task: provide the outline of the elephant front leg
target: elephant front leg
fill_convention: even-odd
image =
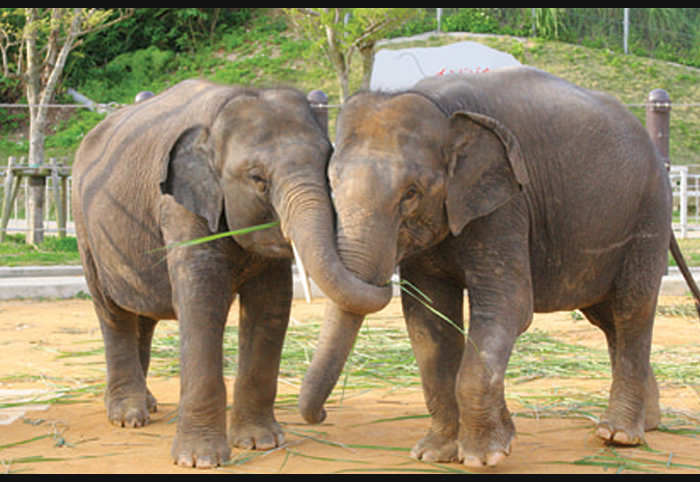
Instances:
[[[234,266],[210,244],[199,247],[175,248],[168,257],[171,282],[173,289],[173,298],[180,329],[180,373],[181,383],[176,434],[171,453],[175,463],[186,467],[209,468],[222,464],[231,457],[226,435],[226,390],[223,375],[223,334],[234,292]]]
[[[462,362],[457,379],[456,391],[459,408],[459,459],[465,465],[471,467],[496,466],[510,453],[512,440],[515,435],[515,428],[505,401],[504,380],[508,361],[517,336],[529,325],[532,317],[531,292],[526,285],[519,288],[512,286],[510,290],[490,289],[481,285],[469,291],[470,301],[470,320]]]
[[[428,302],[420,295],[414,296],[402,291],[402,307],[413,349],[420,371],[425,400],[431,419],[430,431],[412,448],[411,457],[428,462],[451,462],[457,460],[458,410],[455,394],[455,384],[463,349],[463,337],[460,332],[463,326],[463,288],[445,280],[424,275],[421,271],[407,263],[401,266],[402,279],[410,282],[430,298],[429,306],[451,320],[455,326],[438,316],[424,305]]]
[[[239,332],[239,356],[237,373],[234,389],[234,402],[230,420],[229,439],[234,446],[246,449],[266,450],[284,444],[284,436],[281,428],[274,416],[274,403],[277,391],[277,382],[283,342],[289,320],[292,295],[292,278],[289,260],[280,260],[273,263],[271,267],[256,277],[248,281],[239,289],[240,303]]]

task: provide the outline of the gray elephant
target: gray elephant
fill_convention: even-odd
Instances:
[[[612,383],[608,408],[597,427],[597,434],[608,442],[625,445],[640,444],[646,431],[659,424],[658,388],[649,363],[655,305],[671,242],[671,194],[668,173],[642,125],[619,103],[605,94],[588,91],[541,71],[525,67],[468,75],[427,78],[403,93],[359,93],[349,99],[337,119],[337,140],[328,171],[337,217],[338,250],[346,266],[369,284],[384,285],[398,264],[402,280],[410,281],[431,300],[432,307],[463,327],[463,290],[468,289],[469,317],[467,337],[428,310],[416,297],[402,293],[402,305],[432,423],[429,432],[412,450],[412,456],[429,461],[460,461],[469,466],[497,465],[509,452],[515,429],[504,398],[504,375],[515,339],[529,327],[534,313],[579,309],[606,334],[612,366]],[[325,333],[303,382],[299,403],[305,420],[316,424],[326,418],[322,405],[333,387],[355,339],[363,317],[331,304],[323,328]]]
[[[305,96],[293,89],[257,89],[216,85],[192,80],[180,83],[161,94],[111,114],[87,135],[78,150],[73,168],[72,207],[85,274],[104,337],[107,367],[106,403],[109,420],[121,426],[143,426],[157,405],[146,384],[151,340],[157,320],[178,318],[180,333],[181,391],[176,435],[171,455],[182,466],[211,467],[230,458],[226,427],[226,397],[222,361],[223,330],[235,293],[240,299],[239,356],[229,431],[231,445],[262,450],[282,444],[283,434],[273,412],[281,350],[291,305],[292,285],[290,241],[294,242],[309,273],[322,290],[347,309],[368,312],[386,304],[391,290],[370,286],[351,275],[340,262],[335,248],[332,207],[329,198],[325,170],[332,147]],[[276,222],[276,227],[194,246],[164,249],[171,245],[220,232]]]

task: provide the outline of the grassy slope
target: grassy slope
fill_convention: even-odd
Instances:
[[[535,66],[585,87],[608,92],[627,104],[643,104],[649,92],[657,88],[667,89],[675,106],[672,114],[671,159],[678,164],[700,163],[700,107],[683,107],[700,99],[700,70],[654,60],[562,43],[528,39],[523,41],[509,37],[489,36],[468,36],[462,38],[447,36],[435,37],[420,43],[421,46],[442,44],[466,39],[484,43],[492,47],[511,53],[523,63]],[[198,76],[221,82],[259,85],[290,84],[305,90],[321,89],[329,94],[331,104],[339,102],[335,77],[329,63],[323,56],[307,57],[308,43],[297,39],[291,31],[284,28],[283,18],[271,11],[253,20],[247,29],[225,35],[214,46],[203,49],[194,54],[181,55],[169,64],[173,70],[165,72],[155,68],[150,80],[143,79],[142,71],[138,83],[142,88],[158,92],[182,79]],[[80,139],[97,121],[96,116],[84,116],[79,120],[61,123],[58,134],[48,141],[50,155],[68,154],[74,151]],[[129,102],[138,91],[136,86],[130,90],[121,84],[118,90],[101,89],[93,84],[83,93],[100,102]],[[351,79],[352,89],[358,89],[360,82],[360,59],[356,56]],[[17,153],[17,146],[0,140],[0,162],[4,162],[8,152]],[[632,111],[643,121],[645,115],[643,107],[632,107]],[[392,48],[418,45],[413,43],[392,44]],[[331,120],[336,115],[331,110]]]

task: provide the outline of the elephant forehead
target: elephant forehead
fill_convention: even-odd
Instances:
[[[341,126],[338,141],[339,148],[351,147],[356,156],[361,153],[367,156],[411,160],[423,163],[433,163],[439,155],[445,142],[447,119],[423,98],[405,95],[385,102],[373,103],[369,102],[362,107],[355,107],[347,112],[340,121]]]
[[[391,197],[396,193],[400,193],[408,186],[412,184],[420,185],[425,189],[436,185],[444,178],[442,170],[403,158],[389,157],[382,153],[363,150],[348,153],[346,158],[341,152],[340,157],[333,155],[328,171],[333,191],[341,191],[351,197],[361,193],[369,199]]]

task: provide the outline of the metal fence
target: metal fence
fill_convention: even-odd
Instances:
[[[684,238],[696,235],[700,235],[700,164],[692,164],[694,165],[671,166],[669,173],[673,191],[674,211],[674,229],[679,233],[679,237]]]
[[[681,238],[689,237],[700,234],[700,164],[683,166],[671,166],[669,174],[672,187],[674,206],[673,210],[674,218],[673,227]],[[27,216],[29,199],[27,179],[24,179],[20,185],[16,196],[12,203],[9,222],[6,229],[6,233],[26,232],[28,228]],[[55,196],[51,194],[61,186],[55,186],[55,179],[47,177],[44,199],[45,225],[44,230],[46,234],[58,234],[58,212],[54,202]],[[67,211],[66,234],[75,236],[75,228],[72,221],[70,205],[70,196],[67,196]],[[72,177],[67,177],[66,187],[69,193],[71,188]],[[0,167],[0,177],[5,178],[6,174],[6,167]],[[4,184],[0,183],[0,199],[4,198]]]
[[[59,184],[57,176],[45,175],[40,189],[31,186],[27,175],[10,183],[12,176],[7,176],[7,168],[0,166],[0,179],[5,179],[0,185],[0,198],[3,202],[3,219],[8,222],[0,225],[0,240],[7,233],[15,231],[24,231],[28,233],[37,231],[40,235],[47,234],[74,235],[75,229],[70,216],[70,186],[72,181],[69,170],[63,173]],[[672,165],[669,156],[669,122],[672,103],[665,90],[657,89],[648,94],[647,103],[627,107],[646,107],[646,127],[651,137],[669,168],[674,200],[674,229],[678,231],[681,238],[700,232],[700,165]],[[325,110],[336,106],[327,104],[327,96],[319,91],[313,91],[319,98],[310,96],[315,108]],[[39,211],[40,219],[36,222],[31,214],[36,211],[37,204],[43,205]],[[13,190],[13,194],[8,196],[8,188]],[[52,160],[49,165],[60,164]],[[7,199],[11,199],[11,206],[8,205]],[[67,167],[70,162],[63,162]],[[35,199],[42,199],[38,204]],[[694,104],[687,107],[698,107]],[[25,161],[20,160],[20,166]],[[43,194],[36,192],[43,190]]]

